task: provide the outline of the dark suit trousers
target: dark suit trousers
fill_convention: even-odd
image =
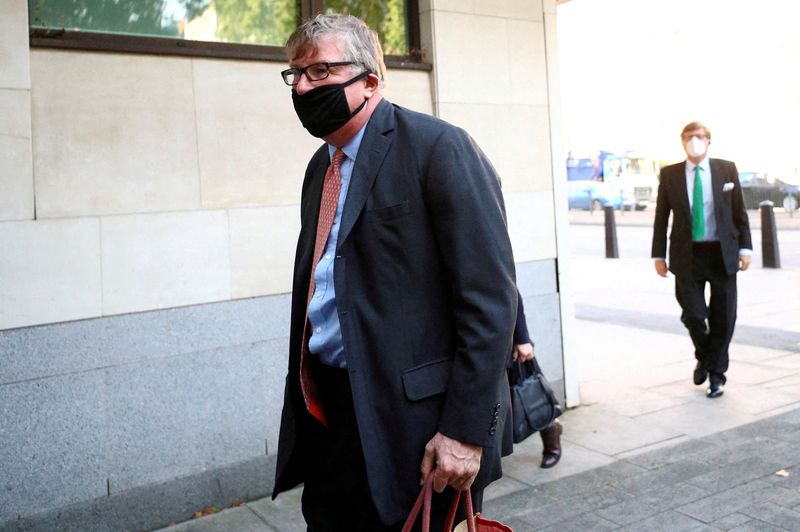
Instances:
[[[306,421],[308,425],[306,446],[308,459],[306,465],[307,470],[302,497],[302,510],[309,532],[379,532],[401,531],[403,523],[386,524],[382,523],[370,495],[363,452],[360,441],[347,370],[329,367],[319,363],[314,356],[312,368],[316,385],[329,424],[327,428],[306,413]],[[442,530],[453,492],[449,488],[442,494],[433,496],[432,530]],[[474,511],[481,510],[482,492],[473,492]],[[407,466],[418,469],[421,464],[415,463]],[[458,523],[463,517],[463,511],[459,511]]]
[[[721,375],[727,371],[729,362],[729,346],[733,333],[736,319],[737,295],[736,274],[729,275],[725,268],[719,242],[695,242],[693,246],[692,277],[676,276],[676,297],[682,309],[681,320],[688,330],[695,347],[695,356],[707,371]],[[705,292],[706,284],[710,284],[710,301],[706,303]]]

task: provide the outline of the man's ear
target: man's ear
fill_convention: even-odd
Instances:
[[[371,72],[365,79],[365,97],[370,98],[379,87],[380,81],[377,75]]]

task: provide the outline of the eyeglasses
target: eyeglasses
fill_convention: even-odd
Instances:
[[[287,85],[294,86],[298,84],[304,73],[309,81],[319,81],[327,78],[330,74],[330,68],[334,67],[357,64],[349,60],[344,62],[324,62],[312,64],[302,68],[290,68],[281,72],[281,76]]]

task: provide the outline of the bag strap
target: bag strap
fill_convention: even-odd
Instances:
[[[402,532],[410,532],[420,513],[422,510],[422,532],[430,532],[430,518],[433,489],[433,471],[431,471],[426,478],[423,486],[418,497],[402,529]],[[444,532],[452,532],[456,514],[458,508],[462,493],[461,491],[455,491],[448,513],[444,528]],[[467,517],[468,532],[477,532],[476,524],[471,495],[470,490],[464,491],[465,509]]]
[[[516,381],[521,382],[528,377],[537,373],[534,366],[532,359],[524,362],[516,361],[515,360],[514,365],[517,376]]]
[[[475,513],[473,509],[472,499],[470,490],[466,490],[465,503],[465,509],[467,521],[468,529],[469,532],[477,532],[477,526],[475,517]]]
[[[430,526],[430,511],[432,496],[432,489],[433,475],[429,474],[425,479],[424,484],[416,501],[402,529],[402,532],[410,532],[421,510],[423,510],[422,519],[422,527],[423,532],[429,532]]]

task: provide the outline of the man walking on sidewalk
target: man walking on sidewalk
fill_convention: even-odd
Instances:
[[[699,122],[691,122],[684,127],[681,138],[687,157],[686,161],[668,166],[661,170],[652,244],[652,255],[658,275],[666,278],[668,269],[676,276],[675,293],[682,310],[681,320],[688,330],[694,345],[697,362],[693,377],[695,385],[701,385],[709,378],[708,398],[722,396],[729,360],[728,350],[736,321],[737,296],[736,273],[747,269],[751,261],[752,249],[750,229],[736,167],[733,162],[706,157],[711,138],[710,130]],[[669,266],[666,261],[667,241],[666,236],[670,210],[673,214],[669,253]],[[706,303],[705,292],[706,283],[710,283],[710,301]]]
[[[499,179],[483,153],[464,131],[437,119],[395,106],[383,98],[385,68],[377,34],[351,15],[321,14],[300,26],[286,43],[291,67],[281,72],[302,125],[313,135],[326,141],[310,159],[302,189],[301,226],[294,272],[289,367],[279,441],[274,496],[303,482],[302,510],[310,531],[399,531],[419,491],[421,477],[433,474],[433,522],[444,522],[453,490],[472,488],[473,502],[480,507],[483,488],[501,476],[501,437],[510,399],[504,368],[509,357],[517,303],[513,257],[507,230]]]

